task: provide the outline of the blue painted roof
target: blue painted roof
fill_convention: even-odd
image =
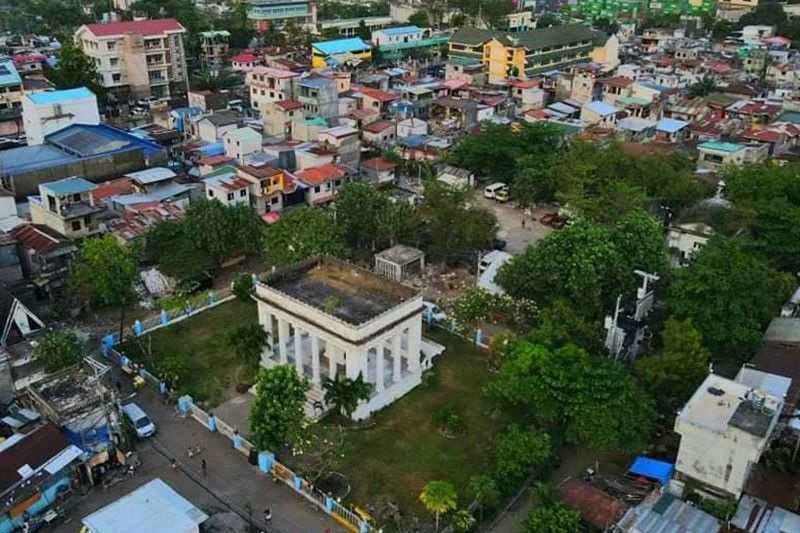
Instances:
[[[334,83],[330,80],[325,78],[312,78],[301,81],[299,85],[304,87],[317,88],[329,84]]]
[[[20,85],[22,81],[14,64],[11,60],[6,60],[4,61],[0,61],[0,86]]]
[[[148,158],[154,154],[164,151],[164,148],[157,144],[140,138],[125,131],[103,124],[97,125],[73,124],[46,136],[45,140],[47,144],[51,144],[70,154],[80,157],[89,157],[121,152],[130,150],[141,149],[144,156]]]
[[[201,153],[205,157],[220,155],[224,153],[224,147],[223,143],[219,142],[217,143],[209,144],[197,148],[197,151]]]
[[[605,103],[601,101],[593,101],[582,106],[602,116],[609,115],[614,113],[618,110],[613,106]]]
[[[642,456],[638,456],[627,472],[635,476],[642,476],[657,481],[663,485],[668,483],[674,468],[673,464],[656,460]]]
[[[61,150],[55,147],[44,144],[43,145],[27,146],[0,151],[0,173],[5,176],[11,176],[27,172],[44,168],[49,168],[73,162],[78,161],[78,157],[68,154]]]
[[[96,188],[96,185],[80,177],[71,177],[56,181],[45,183],[40,185],[41,189],[59,196],[63,195],[76,194],[84,192],[88,192]]]
[[[705,149],[724,152],[731,153],[737,152],[743,148],[743,146],[739,144],[730,142],[708,141],[698,145],[698,149]]]
[[[72,89],[52,91],[43,92],[28,94],[27,96],[34,104],[49,104],[65,102],[65,101],[82,99],[94,97],[94,93],[85,87],[80,87]]]
[[[416,33],[422,30],[418,26],[414,25],[408,25],[406,26],[390,28],[386,28],[380,31],[386,35],[390,35],[391,36],[395,35],[399,35],[411,33]]]
[[[371,45],[359,38],[355,37],[354,38],[350,38],[312,43],[312,47],[327,55],[332,55],[352,52],[356,52],[371,49]]]
[[[675,119],[667,118],[663,118],[657,123],[656,128],[657,131],[662,131],[668,133],[672,133],[676,132],[685,127],[689,125],[689,123],[685,121]]]

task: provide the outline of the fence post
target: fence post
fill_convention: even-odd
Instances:
[[[133,333],[137,336],[141,336],[143,331],[143,329],[141,321],[137,319],[134,323],[132,327]]]
[[[216,295],[213,291],[209,291],[208,294],[209,305],[214,305],[216,302]]]
[[[238,431],[239,430],[234,430],[234,432],[232,436],[233,446],[237,450],[241,448],[241,437]]]
[[[359,533],[367,533],[369,532],[369,528],[368,524],[364,521],[363,520],[359,520]]]
[[[475,332],[475,344],[477,345],[481,344],[482,340],[482,335],[483,337],[482,331],[479,327]]]
[[[185,395],[178,398],[178,407],[180,412],[184,414],[188,414],[191,410],[192,405],[193,401],[192,397],[188,395]]]
[[[101,349],[103,356],[107,357],[110,349],[113,348],[115,341],[113,334],[109,333],[102,338],[101,345]]]
[[[299,492],[301,491],[302,483],[302,479],[296,475],[294,475],[293,478],[293,486],[296,491]]]
[[[169,321],[169,317],[168,313],[164,310],[161,310],[160,317],[160,321],[161,325],[166,325]]]
[[[158,386],[159,394],[164,395],[167,393],[167,388],[166,383],[165,383],[162,381],[160,381]]]
[[[275,458],[273,453],[266,451],[261,451],[258,455],[258,461],[259,469],[264,473],[271,473],[272,464],[274,463]]]
[[[456,323],[455,319],[452,319],[450,322],[450,330],[451,332],[455,332],[456,328]]]
[[[326,513],[331,514],[333,510],[333,498],[329,496],[326,496],[325,499],[324,509]]]
[[[120,354],[120,366],[123,367],[128,367],[130,363],[131,362],[129,358],[123,354]]]
[[[215,416],[210,411],[207,416],[207,426],[209,430],[209,431],[214,432],[216,431],[216,423]]]
[[[258,278],[256,273],[251,273],[251,277],[253,286],[254,286],[257,284]]]
[[[192,303],[188,302],[185,307],[185,311],[187,316],[191,316],[193,311]]]

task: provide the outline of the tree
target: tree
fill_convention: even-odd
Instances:
[[[665,410],[674,410],[683,404],[692,394],[708,373],[708,350],[703,346],[701,336],[692,323],[691,319],[679,320],[671,318],[666,321],[662,334],[663,349],[660,355],[653,355],[638,359],[635,365],[636,373],[643,385]]]
[[[497,308],[498,304],[498,296],[478,286],[468,286],[463,292],[461,296],[450,304],[450,317],[455,320],[463,333],[468,334],[472,333],[479,324],[488,319]]]
[[[495,438],[495,468],[497,475],[500,479],[506,480],[513,485],[520,483],[544,464],[551,456],[551,448],[549,436],[542,430],[535,427],[522,428],[516,424],[511,424]]]
[[[667,249],[665,236],[661,225],[645,212],[637,209],[629,212],[617,221],[611,233],[611,239],[623,262],[623,274],[629,278],[629,287],[633,288],[641,279],[634,274],[634,270],[639,270],[649,273],[663,275],[667,273],[668,267]]]
[[[695,83],[689,86],[687,92],[688,96],[693,98],[698,97],[703,97],[709,95],[716,88],[716,81],[711,76],[705,76]]]
[[[501,496],[500,491],[495,480],[491,476],[484,474],[478,474],[470,477],[467,487],[467,496],[473,500],[479,509],[479,515],[481,522],[483,519],[484,511],[495,508],[499,505]]]
[[[475,253],[479,250],[489,249],[492,241],[496,234],[497,220],[493,213],[485,209],[467,205],[467,193],[460,189],[453,187],[438,180],[426,180],[424,186],[424,198],[418,209],[419,215],[424,225],[426,253],[434,260],[444,260],[451,264],[472,263],[476,258]]]
[[[567,508],[562,503],[556,503],[551,505],[540,505],[533,508],[529,511],[523,523],[523,533],[569,533],[581,530],[581,518],[578,513]]]
[[[362,18],[359,22],[358,28],[356,30],[356,35],[363,40],[367,42],[371,41],[371,32],[367,26],[365,21]]]
[[[39,340],[33,351],[34,356],[42,363],[46,372],[51,373],[76,364],[86,355],[86,348],[84,344],[74,333],[66,331],[49,331]]]
[[[590,353],[601,353],[605,350],[604,343],[605,334],[602,323],[598,320],[589,320],[577,312],[574,307],[564,300],[556,300],[548,307],[541,310],[538,325],[526,335],[527,339],[536,344],[540,344],[551,349],[557,349],[569,344],[574,344]]]
[[[423,11],[418,11],[408,17],[408,23],[417,26],[421,28],[426,28],[430,27],[430,22],[427,14]]]
[[[469,510],[465,509],[459,509],[453,514],[452,521],[453,528],[457,531],[463,532],[470,531],[474,527],[476,520]]]
[[[252,293],[254,286],[252,274],[243,273],[234,280],[232,288],[233,293],[236,295],[237,299],[245,303],[249,303],[253,301],[252,297]]]
[[[70,40],[63,44],[58,56],[57,67],[47,72],[47,78],[58,89],[67,89],[85,87],[92,91],[99,98],[103,96],[105,91],[93,60],[89,57]]]
[[[319,254],[326,254],[338,257],[344,257],[348,255],[348,248],[346,242],[345,228],[334,221],[328,212],[308,207],[301,207],[282,214],[281,218],[267,230],[265,240],[267,257],[277,264],[291,264]]]
[[[653,427],[655,414],[651,400],[638,386],[620,365],[604,357],[589,356],[585,351],[573,345],[566,345],[557,349],[551,349],[525,341],[517,341],[507,351],[501,362],[496,377],[487,387],[487,391],[493,396],[513,404],[529,408],[541,422],[563,426],[566,441],[575,444],[582,443],[594,449],[633,449],[649,435]]]
[[[714,40],[720,40],[724,39],[730,35],[733,30],[733,23],[726,19],[718,18],[714,20],[712,30],[712,36]]]
[[[297,373],[294,368],[286,365],[279,365],[269,369],[261,368],[257,374],[256,393],[253,400],[249,417],[250,435],[259,450],[277,450],[290,445],[296,440],[305,423],[304,405],[310,385],[308,381]]]
[[[182,387],[189,371],[189,366],[185,358],[175,356],[169,356],[157,361],[155,368],[155,373],[162,382],[166,383],[170,390],[175,390],[181,395],[189,390],[183,390]]]
[[[581,315],[590,316],[598,314],[622,289],[625,276],[622,257],[614,244],[608,231],[588,222],[580,220],[570,226],[549,235],[537,245],[528,247],[522,255],[515,256],[501,268],[496,279],[513,297],[533,299],[541,306],[548,306],[560,298],[571,303]]]
[[[546,12],[536,18],[535,23],[535,28],[545,28],[553,26],[561,26],[561,20],[554,14]]]
[[[364,381],[363,376],[360,372],[356,379],[348,378],[342,378],[338,375],[333,379],[329,378],[325,378],[323,382],[324,396],[324,400],[327,405],[331,406],[347,418],[350,418],[360,402],[369,399],[372,393],[373,385]]]
[[[439,516],[446,513],[457,508],[457,496],[454,488],[450,483],[443,481],[429,481],[424,487],[419,496],[419,500],[424,504],[427,510],[435,515],[436,527],[437,532],[439,528]]]
[[[129,249],[120,245],[113,235],[108,234],[102,237],[83,240],[73,263],[69,283],[71,290],[90,302],[99,306],[116,307],[120,308],[119,338],[123,337],[125,308],[134,301],[133,285],[138,279],[138,273],[134,259]]]
[[[599,17],[594,20],[593,24],[596,29],[606,34],[611,35],[616,34],[619,30],[619,26],[617,22],[606,17]]]
[[[197,248],[193,242],[187,237],[188,229],[183,221],[165,221],[151,228],[145,236],[144,250],[145,256],[154,261],[165,275],[181,278],[192,276],[210,269],[215,266],[213,260],[205,253]]]
[[[481,17],[484,23],[488,28],[497,29],[503,23],[505,19],[514,9],[514,4],[506,0],[482,0]]]
[[[791,277],[777,272],[759,259],[746,254],[738,241],[722,237],[716,237],[695,254],[689,266],[678,271],[668,293],[668,305],[676,319],[690,318],[700,334],[713,359],[726,359],[739,363],[747,359],[761,342],[762,333],[768,322],[776,315],[792,288]]]
[[[368,184],[358,183],[347,183],[338,190],[335,204],[336,222],[345,228],[350,247],[372,251],[401,242],[415,244],[419,239],[419,221],[414,215],[409,204],[405,202],[395,202],[385,193]]]
[[[268,346],[269,342],[269,335],[265,329],[259,324],[251,324],[247,325],[240,325],[228,334],[227,339],[227,343],[239,360],[255,373],[258,367],[264,348]]]

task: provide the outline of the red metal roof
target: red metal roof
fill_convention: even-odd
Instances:
[[[234,160],[226,155],[219,154],[221,155],[210,156],[202,158],[197,161],[197,164],[201,165],[205,165],[214,166],[228,163]]]
[[[397,165],[393,163],[386,161],[380,157],[376,157],[362,162],[362,168],[364,168],[375,171],[385,171],[394,169]]]
[[[132,191],[132,180],[128,178],[121,178],[98,185],[96,189],[92,190],[90,194],[95,202],[97,203],[106,198],[117,195],[129,193]]]
[[[358,91],[363,95],[382,102],[389,102],[395,100],[398,96],[393,93],[367,87],[363,87]]]
[[[102,23],[86,24],[86,28],[97,37],[120,35],[128,33],[139,33],[146,36],[160,35],[168,31],[185,31],[184,27],[175,19],[169,18],[167,19],[160,19],[137,21],[126,21],[107,23]]]
[[[393,123],[389,121],[385,120],[380,120],[367,125],[362,128],[364,132],[376,134],[380,133],[389,128],[392,127]]]
[[[347,174],[347,169],[340,165],[331,163],[309,168],[295,173],[295,176],[301,181],[309,185],[316,186],[328,180],[340,178]]]
[[[10,233],[23,247],[31,249],[39,255],[45,255],[60,248],[73,246],[73,242],[65,236],[46,226],[37,224],[28,223],[15,227]]]
[[[239,54],[231,58],[231,62],[236,63],[249,63],[258,61],[260,59],[256,55],[249,53],[242,53],[244,54]]]
[[[632,84],[634,82],[631,79],[619,76],[613,77],[601,80],[600,81],[602,84],[614,87],[624,88]]]
[[[539,86],[539,79],[529,80],[512,79],[508,82],[511,87],[522,89],[527,89],[534,88]]]
[[[769,130],[750,130],[745,132],[742,136],[747,139],[762,142],[777,142],[781,135],[777,132]]]
[[[584,520],[602,530],[614,524],[629,508],[627,504],[592,486],[578,480],[570,478],[564,481],[559,488],[559,494],[566,505],[579,513]]]
[[[284,100],[280,101],[274,102],[275,105],[285,110],[286,111],[295,110],[303,108],[303,104],[297,101],[289,100]]]
[[[68,443],[64,437],[54,425],[48,424],[37,429],[6,449],[0,452],[0,492],[4,492],[23,479],[18,470],[27,465],[30,469],[35,470],[68,447]]]

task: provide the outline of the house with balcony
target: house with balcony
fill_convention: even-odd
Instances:
[[[270,103],[288,100],[296,100],[300,75],[295,72],[269,67],[257,66],[248,70],[245,80],[250,96],[251,107],[255,113],[263,116],[263,110]]]
[[[699,154],[697,162],[698,167],[714,170],[723,168],[727,166],[759,163],[767,159],[769,150],[768,144],[741,144],[732,142],[712,141],[700,143],[697,147]]]
[[[94,61],[103,86],[121,102],[131,98],[166,97],[186,94],[188,87],[188,75],[183,40],[186,29],[174,19],[154,19],[80,25],[74,36],[75,45]]]
[[[337,86],[332,80],[325,78],[309,78],[301,81],[298,86],[298,96],[297,100],[302,104],[306,116],[313,116],[322,118],[328,120],[338,116],[339,100]]]
[[[293,193],[296,189],[296,183],[287,173],[282,170],[261,162],[255,162],[238,168],[238,176],[251,183],[250,194],[251,203],[259,215],[272,211],[279,212],[284,208],[284,195]]]
[[[336,164],[325,164],[320,166],[308,168],[294,174],[301,185],[305,187],[305,200],[308,205],[313,206],[326,204],[334,200],[337,189],[351,176],[351,171],[346,167]]]
[[[97,234],[101,232],[98,215],[104,209],[94,204],[90,193],[98,186],[80,177],[72,177],[47,183],[39,185],[39,195],[29,197],[31,219],[34,224],[44,225],[71,239],[80,239]]]
[[[292,124],[294,120],[304,118],[304,113],[303,104],[297,101],[291,100],[281,100],[283,101],[273,102],[268,104],[262,110],[263,131],[265,135],[288,139],[292,138]]]
[[[219,200],[223,205],[230,206],[242,204],[246,205],[250,205],[250,194],[251,182],[238,175],[235,167],[223,167],[203,178],[203,182],[205,187],[205,195],[208,200]]]
[[[201,62],[206,69],[213,70],[217,70],[225,64],[225,60],[229,49],[228,41],[230,37],[230,32],[223,30],[209,30],[200,32],[200,52],[199,57]]]

